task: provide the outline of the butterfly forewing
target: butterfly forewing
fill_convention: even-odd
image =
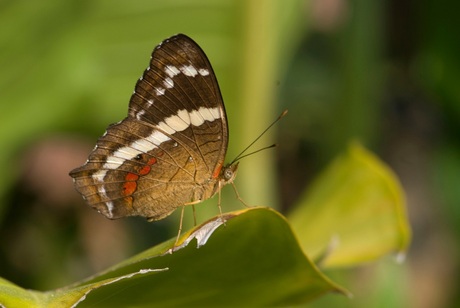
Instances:
[[[194,41],[183,35],[178,35],[164,41],[154,50],[149,66],[137,83],[129,105],[128,117],[120,122],[109,127],[104,135],[98,141],[86,164],[72,171],[71,175],[74,179],[77,189],[92,206],[109,218],[137,215],[144,216],[154,220],[160,219],[168,215],[179,206],[211,197],[218,188],[217,174],[224,161],[228,140],[228,131],[225,110],[217,82],[211,66],[205,54]]]
[[[224,113],[222,100],[217,82],[211,66],[206,56],[199,46],[186,36],[178,35],[167,40],[155,48],[151,58],[150,65],[136,85],[134,93],[131,98],[129,109],[129,115],[140,118],[153,124],[157,124],[167,117],[177,114],[177,110],[198,111],[200,107],[211,108],[219,108]]]

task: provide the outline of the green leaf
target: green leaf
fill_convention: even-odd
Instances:
[[[357,143],[352,143],[347,152],[336,159],[313,184],[302,198],[299,205],[289,216],[289,220],[293,229],[300,239],[300,244],[309,257],[314,259],[323,258],[324,266],[329,267],[354,265],[375,259],[390,252],[401,252],[405,250],[410,240],[410,230],[406,216],[404,194],[399,182],[393,172],[376,157]]]
[[[259,306],[274,305],[290,305],[303,303],[331,291],[346,293],[343,289],[329,281],[305,256],[299,246],[285,218],[273,210],[266,208],[252,208],[246,210],[224,214],[225,226],[218,216],[182,235],[173,253],[174,239],[150,249],[96,276],[67,288],[42,293],[34,291],[26,291],[5,281],[1,286],[0,303],[7,307],[13,306],[21,300],[29,307],[69,307],[77,304],[78,307],[117,307],[134,306],[138,307],[165,306],[200,306],[233,305]]]
[[[38,291],[38,297],[35,291],[27,290],[24,289],[0,277],[0,307],[40,307],[36,305],[39,297],[40,297],[40,293]]]

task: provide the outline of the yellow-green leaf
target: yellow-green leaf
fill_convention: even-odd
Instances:
[[[348,151],[337,158],[331,164],[319,177],[301,199],[298,206],[289,216],[289,220],[293,229],[298,236],[302,247],[309,257],[314,259],[323,258],[323,266],[348,266],[375,259],[390,252],[404,252],[410,240],[410,229],[407,221],[404,194],[398,180],[392,171],[374,155],[358,144],[354,143],[349,146]]]

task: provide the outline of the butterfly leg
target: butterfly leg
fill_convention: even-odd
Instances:
[[[232,181],[231,184],[238,200],[246,207],[249,208],[252,207],[246,203],[240,196],[238,191],[234,183]]]
[[[196,213],[195,204],[192,204],[193,214],[194,222],[194,226],[198,225],[197,224]]]
[[[221,191],[222,185],[220,181],[219,180],[218,187],[218,201],[219,217],[225,227],[226,225],[226,221],[223,217],[221,203]]]
[[[185,206],[182,206],[180,220],[179,224],[179,228],[178,232],[174,246],[175,247],[177,246],[180,236],[182,229],[183,222],[183,218],[184,214]]]
[[[197,201],[186,203],[182,206],[181,210],[181,214],[180,218],[178,234],[177,233],[176,240],[174,246],[175,247],[178,246],[178,242],[181,234],[183,224],[183,220],[184,216],[185,208],[187,205],[192,205],[194,216],[194,223],[196,227],[196,218],[195,207],[194,205],[201,202],[201,200],[197,200]],[[173,247],[173,250],[174,252],[174,248]]]

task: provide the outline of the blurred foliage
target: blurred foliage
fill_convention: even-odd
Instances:
[[[48,290],[89,275],[169,237],[177,227],[177,216],[150,225],[139,219],[108,221],[89,210],[73,190],[67,172],[82,163],[107,124],[118,121],[126,114],[127,102],[135,82],[145,67],[152,48],[163,39],[178,32],[184,32],[194,38],[207,53],[215,69],[227,107],[231,129],[229,157],[234,157],[281,109],[290,108],[289,116],[279,125],[277,162],[273,153],[259,154],[242,162],[237,182],[241,194],[248,203],[275,206],[278,199],[285,212],[296,203],[312,179],[352,139],[357,138],[380,156],[394,169],[406,191],[414,240],[404,267],[384,261],[352,272],[333,271],[333,276],[347,283],[355,297],[354,301],[339,299],[340,307],[399,306],[428,307],[458,307],[460,214],[459,208],[460,140],[459,136],[460,94],[456,82],[460,73],[458,2],[444,0],[435,2],[342,0],[278,1],[135,1],[66,1],[48,0],[36,2],[20,0],[0,2],[0,139],[2,176],[0,180],[0,275],[25,287]],[[199,220],[217,213],[214,201],[198,207]],[[313,305],[328,307],[330,296]]]

